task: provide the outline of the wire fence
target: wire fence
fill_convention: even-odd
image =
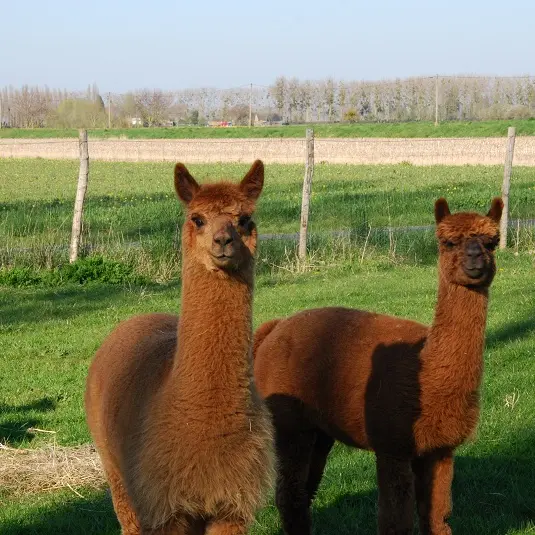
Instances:
[[[172,162],[183,161],[200,181],[222,177],[240,179],[254,159],[261,158],[268,164],[265,188],[258,212],[262,243],[259,260],[264,269],[314,262],[361,262],[377,253],[392,261],[410,258],[415,262],[423,262],[437,254],[433,231],[432,204],[437,197],[446,196],[455,211],[463,209],[485,211],[492,197],[501,194],[508,143],[507,137],[482,140],[462,139],[314,139],[312,163],[306,139],[140,140],[89,140],[90,171],[78,250],[82,256],[97,254],[135,264],[139,269],[164,280],[178,273],[182,211],[172,189]],[[67,261],[80,156],[80,141],[0,140],[0,266],[53,267]],[[535,181],[533,177],[534,147],[529,137],[517,138],[511,158],[513,173],[509,203],[509,248],[535,250]],[[312,184],[308,201],[310,213],[306,234],[306,259],[297,257],[302,212],[304,168],[312,169]],[[463,145],[478,140],[481,144]]]

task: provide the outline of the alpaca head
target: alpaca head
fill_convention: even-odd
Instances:
[[[499,241],[499,224],[504,204],[500,198],[495,198],[492,202],[489,212],[485,215],[472,212],[462,212],[451,214],[446,200],[442,198],[435,202],[436,235],[439,241],[439,257],[440,271],[449,283],[472,287],[488,287],[492,282],[496,269],[494,251]]]
[[[210,271],[221,271],[228,272],[237,271],[251,265],[256,250],[257,236],[256,226],[252,218],[256,202],[262,190],[264,178],[264,166],[260,160],[256,160],[248,172],[239,184],[224,182],[211,184],[199,185],[182,163],[176,163],[174,174],[176,192],[186,208],[185,220],[182,232],[183,253],[187,258],[205,266]]]

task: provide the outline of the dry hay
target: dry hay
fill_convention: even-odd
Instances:
[[[93,445],[86,445],[74,447],[62,447],[58,446],[54,443],[38,449],[21,449],[13,448],[0,444],[0,487],[3,493],[17,496],[66,489],[70,489],[75,495],[82,496],[76,489],[81,487],[97,489],[102,488],[106,482],[99,457]]]

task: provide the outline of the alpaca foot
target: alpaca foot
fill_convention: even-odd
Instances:
[[[156,528],[142,528],[140,535],[205,535],[206,523],[203,519],[188,515],[177,514],[165,523]]]
[[[425,531],[421,531],[422,535],[452,535],[452,531],[450,526],[445,521],[439,525],[432,527]]]
[[[127,510],[116,510],[117,517],[121,526],[121,531],[122,535],[141,535],[142,532],[136,517],[131,511]]]
[[[214,521],[207,527],[206,535],[246,535],[248,530],[245,522],[219,521]]]

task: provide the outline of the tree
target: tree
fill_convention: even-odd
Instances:
[[[136,109],[144,124],[146,123],[149,127],[163,124],[165,120],[168,120],[169,114],[169,110],[172,104],[173,99],[172,95],[165,93],[160,90],[152,90],[144,89],[134,94],[134,98],[136,105]]]
[[[277,78],[273,86],[269,90],[272,97],[275,103],[276,108],[278,111],[280,116],[284,117],[284,114],[287,96],[287,82],[284,76],[282,76]]]
[[[324,92],[323,94],[324,102],[327,108],[328,118],[329,122],[332,122],[335,100],[335,83],[332,78],[328,78],[325,83],[323,88]]]
[[[189,117],[189,123],[194,125],[198,125],[199,121],[199,110],[195,109],[194,111],[193,109]]]
[[[294,77],[288,81],[288,99],[288,108],[289,114],[288,121],[293,122],[294,118],[293,113],[300,108],[300,84],[298,79]]]
[[[106,122],[106,114],[104,109],[98,101],[91,101],[84,99],[66,99],[61,102],[54,113],[50,118],[50,123],[57,127],[70,128],[92,128],[105,126]]]
[[[43,126],[50,107],[50,103],[43,92],[36,87],[23,86],[20,91],[16,91],[13,95],[11,101],[11,107],[17,118],[17,123],[20,127],[27,128],[25,127],[33,128]]]
[[[228,110],[228,117],[234,124],[243,126],[248,125],[249,117],[249,105],[240,104],[239,105],[233,106]]]
[[[301,84],[299,89],[300,93],[299,103],[301,116],[303,116],[306,123],[310,122],[310,112],[311,104],[313,96],[313,90],[312,83],[308,80]]]
[[[370,97],[366,90],[367,89],[363,86],[361,90],[361,95],[359,100],[360,106],[358,113],[359,116],[364,118],[369,116],[371,112]]]
[[[345,83],[342,81],[340,81],[338,91],[338,103],[340,110],[340,114],[343,119],[344,116],[347,99],[347,91]]]
[[[137,106],[135,98],[132,93],[127,93],[122,99],[119,106],[122,114],[127,118],[131,119],[135,117],[137,112]]]

